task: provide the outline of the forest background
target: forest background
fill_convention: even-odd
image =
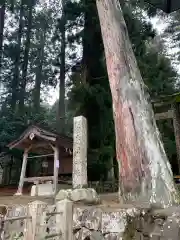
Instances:
[[[29,125],[36,124],[65,135],[72,136],[73,124],[73,116],[84,115],[88,121],[88,175],[91,180],[107,179],[112,176],[112,169],[116,169],[114,125],[112,111],[112,103],[100,27],[95,0],[82,0],[78,1],[68,0],[0,0],[0,90],[0,152],[9,151],[6,147],[8,143],[17,138]],[[136,0],[130,0],[123,4],[123,12],[134,51],[145,83],[152,100],[158,99],[160,96],[169,95],[180,91],[179,73],[178,69],[180,57],[180,11],[167,16],[146,3]],[[176,149],[172,120],[160,120],[158,124],[168,157],[175,173],[177,168]],[[160,33],[153,25],[154,19],[163,19]],[[52,104],[53,95],[58,92],[58,100]],[[12,154],[21,158],[21,152],[13,150]]]

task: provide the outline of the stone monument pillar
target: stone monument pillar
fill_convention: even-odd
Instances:
[[[68,199],[74,202],[78,202],[80,201],[86,203],[95,204],[99,203],[100,199],[97,193],[94,189],[88,188],[87,177],[87,120],[83,116],[79,116],[74,118],[73,143],[73,174],[72,179],[73,177],[73,189],[64,190],[60,190],[56,196],[56,201],[60,201],[64,199]]]
[[[73,138],[73,189],[87,187],[87,122],[86,118],[82,116],[77,116],[79,117],[74,117],[74,121]]]

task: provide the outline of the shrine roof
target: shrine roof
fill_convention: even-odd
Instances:
[[[15,148],[20,149],[24,149],[29,147],[33,145],[34,146],[38,146],[42,145],[44,147],[49,145],[50,147],[50,144],[54,145],[58,145],[59,147],[72,149],[73,147],[73,142],[72,138],[56,133],[55,131],[47,130],[36,125],[30,125],[20,136],[20,137],[7,145],[8,148],[11,149]]]

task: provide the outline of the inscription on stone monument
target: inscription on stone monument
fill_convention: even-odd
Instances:
[[[87,122],[86,118],[82,116],[74,117],[73,141],[73,188],[82,188],[82,187],[87,185]]]

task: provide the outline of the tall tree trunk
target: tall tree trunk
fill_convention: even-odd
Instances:
[[[65,51],[66,45],[65,34],[65,30],[66,18],[64,10],[65,4],[65,0],[63,0],[62,3],[62,16],[60,32],[61,36],[61,46],[60,65],[60,69],[59,88],[59,100],[58,104],[57,121],[57,128],[58,132],[63,133],[65,130]]]
[[[112,180],[111,181],[115,180],[114,169],[114,164],[113,157],[110,157],[109,161],[110,163],[110,167],[108,171],[108,180]]]
[[[132,49],[122,11],[118,0],[96,0],[100,21],[105,51],[106,61],[113,103],[113,109],[116,137],[116,148],[117,160],[119,164],[119,175],[120,193],[121,199],[128,201],[134,200],[156,202],[164,204],[171,204],[175,201],[176,193],[173,181],[173,177],[170,165],[164,150],[156,124],[153,111],[150,104],[150,100],[146,93],[143,81]]]
[[[18,34],[17,39],[17,43],[16,56],[14,64],[15,64],[14,71],[14,76],[12,82],[12,89],[11,104],[11,108],[14,113],[16,106],[16,104],[18,99],[18,95],[19,79],[19,67],[20,63],[21,49],[21,42],[23,30],[23,19],[24,5],[23,7],[24,2],[25,1],[21,0],[20,12],[19,23]]]
[[[179,103],[175,103],[172,105],[173,113],[173,118],[174,132],[176,144],[177,159],[178,167],[179,175],[180,173],[180,105]]]
[[[26,89],[27,79],[28,62],[29,58],[30,42],[30,41],[32,25],[32,15],[34,3],[33,0],[31,0],[29,6],[29,10],[28,19],[27,28],[26,39],[25,46],[24,57],[22,67],[22,77],[20,85],[19,98],[19,110],[22,115],[24,112],[24,105]]]
[[[44,50],[45,44],[46,32],[46,28],[44,27],[45,28],[41,30],[40,34],[40,42],[38,52],[38,63],[36,69],[36,74],[35,85],[33,93],[33,105],[34,113],[39,113],[40,107],[40,95],[42,79],[42,71],[44,59]]]
[[[102,37],[99,30],[99,20],[97,17],[97,10],[95,2],[87,0],[84,0],[85,16],[84,23],[83,40],[82,45],[83,43],[83,49],[82,64],[84,75],[83,73],[84,79],[84,83],[85,85],[88,81],[89,84],[94,84],[95,82],[94,78],[95,79],[102,76],[101,73],[102,75],[101,67],[98,72],[96,66],[101,64],[99,60],[102,56],[103,51],[102,44]],[[94,47],[96,44],[97,48]]]
[[[1,70],[2,55],[3,40],[4,26],[5,16],[6,0],[2,0],[2,2],[0,4],[0,68]]]
[[[87,53],[89,53],[90,48],[89,39],[91,44],[92,42],[91,34],[90,30],[91,30],[89,26],[92,21],[92,15],[90,19],[89,14],[90,8],[88,4],[88,0],[84,0],[85,15],[84,20],[84,27],[82,41],[83,48],[82,63],[82,67],[81,72],[82,70],[81,76],[82,74],[82,80],[81,80],[84,85],[87,83],[89,76],[90,61],[88,61],[91,55]],[[84,112],[84,115],[86,115],[85,113],[86,109]]]

